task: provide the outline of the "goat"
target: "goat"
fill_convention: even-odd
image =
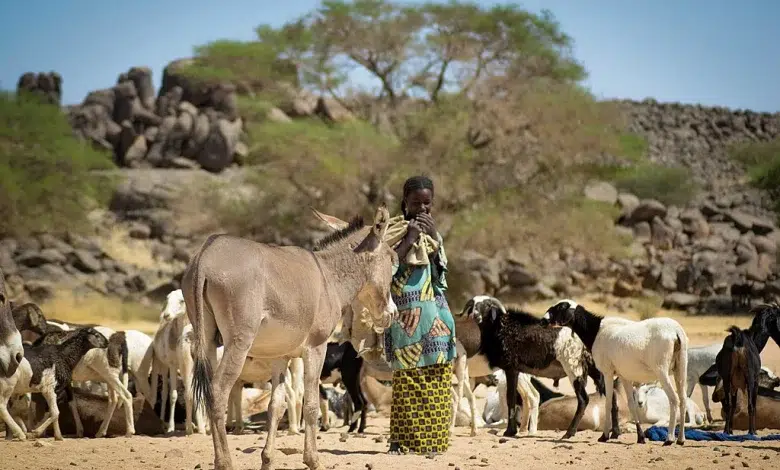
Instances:
[[[109,342],[103,335],[94,329],[84,328],[60,344],[43,344],[25,347],[23,362],[10,378],[0,379],[0,414],[6,426],[6,432],[11,432],[17,439],[26,440],[26,435],[9,414],[7,407],[9,400],[12,396],[27,393],[40,393],[45,398],[49,408],[48,417],[32,433],[40,437],[49,425],[53,425],[55,440],[63,440],[58,421],[59,411],[57,403],[57,395],[64,393],[71,409],[76,410],[71,383],[73,370],[86,353],[94,348],[106,348]]]
[[[108,328],[96,326],[95,330],[107,339],[107,346],[103,348],[94,348],[83,355],[72,374],[72,380],[78,382],[95,381],[104,382],[108,387],[108,404],[101,427],[95,437],[104,437],[119,400],[123,402],[125,409],[126,437],[134,434],[134,422],[132,406],[132,397],[124,384],[123,380],[127,373],[128,350],[124,332],[116,332]],[[32,345],[47,344],[60,344],[86,328],[82,328],[70,330],[53,330],[38,338]],[[77,434],[80,438],[83,434],[77,408],[74,408],[74,418],[78,429]]]
[[[519,373],[516,394],[517,406],[520,406],[523,412],[519,420],[520,428],[524,430],[528,427],[531,415],[543,403],[550,399],[565,396],[546,387],[536,378],[524,373]],[[508,417],[507,383],[505,371],[499,369],[490,375],[495,378],[496,388],[487,395],[483,412],[483,419],[487,425],[502,421]]]
[[[761,366],[761,358],[748,330],[743,330],[736,326],[732,326],[727,330],[730,334],[724,339],[723,346],[716,358],[716,362],[720,383],[722,380],[723,398],[723,405],[726,415],[724,433],[731,434],[733,430],[732,426],[733,418],[736,408],[737,390],[746,391],[748,404],[749,424],[748,434],[756,435],[755,411],[758,387],[758,377]]]
[[[504,369],[507,379],[507,390],[518,389],[518,373],[522,372],[542,377],[555,378],[568,377],[578,399],[578,410],[563,438],[570,438],[576,434],[577,426],[588,404],[588,395],[585,388],[588,374],[598,386],[602,381],[601,375],[593,365],[591,357],[582,341],[576,337],[570,328],[544,328],[540,319],[528,313],[514,309],[507,310],[497,299],[489,296],[478,296],[469,300],[464,310],[469,317],[473,317],[480,326],[481,336],[479,354],[483,354],[490,369]],[[516,411],[516,394],[510,392],[507,396],[509,415],[508,426],[503,436],[513,436],[517,434]],[[530,410],[529,433],[534,434],[536,430],[536,410]],[[613,414],[617,414],[616,405],[613,401]],[[530,397],[533,391],[524,394]]]
[[[767,388],[759,384],[757,394],[755,413],[756,422],[754,426],[758,429],[780,429],[780,391]],[[738,390],[736,403],[734,407],[736,410],[732,419],[732,429],[747,430],[750,425],[750,416],[745,407],[746,395],[742,390]],[[725,408],[721,408],[721,416],[725,421],[728,415]],[[717,389],[713,394],[713,401],[716,401],[716,396],[720,391],[722,395],[722,382],[720,382],[721,390]]]
[[[764,348],[770,338],[780,347],[780,305],[776,304],[760,304],[750,310],[754,316],[749,329],[754,343],[760,353]]]
[[[681,420],[676,443],[683,446],[685,439],[684,430],[685,402],[679,398],[686,389],[688,337],[679,323],[672,319],[663,317],[637,321],[616,317],[601,317],[590,312],[572,300],[564,299],[549,308],[543,318],[543,324],[553,326],[569,326],[583,342],[591,353],[596,366],[605,377],[607,401],[611,401],[614,393],[612,378],[616,375],[621,379],[632,417],[635,421],[638,443],[645,443],[645,438],[641,428],[637,406],[634,400],[633,383],[646,383],[658,379],[670,400],[670,415],[667,440],[663,445],[671,445],[675,430],[678,407]],[[608,415],[604,422],[603,433],[598,442],[606,442],[609,438],[608,431],[612,423],[612,417]],[[670,375],[674,373],[678,394],[674,389]]]
[[[751,308],[751,305],[753,293],[753,282],[748,283],[735,283],[731,285],[730,290],[732,309],[736,310],[741,307]]]
[[[550,389],[534,377],[529,378],[540,399],[538,415],[538,429],[558,431],[567,427],[575,413],[579,402],[576,397],[564,395]],[[604,395],[598,392],[589,394],[588,405],[582,419],[578,425],[578,431],[587,430],[600,430],[607,409]],[[497,389],[490,392],[486,398],[483,416],[488,424],[505,418],[507,413],[506,406],[501,411],[501,402],[499,397],[502,393],[506,393],[505,379],[501,370],[495,373],[499,382]],[[629,421],[629,414],[626,402],[622,394],[616,392],[615,396],[618,404],[618,417],[613,419],[613,423],[620,424]],[[619,387],[619,380],[615,379],[615,387]]]
[[[241,372],[230,393],[228,403],[228,422],[234,421],[234,433],[240,435],[243,431],[243,413],[241,407],[244,383],[266,383],[271,381],[273,373],[271,360],[247,356]],[[284,385],[288,417],[289,434],[299,434],[302,403],[297,398],[303,396],[298,392],[303,386],[303,362],[301,358],[291,358],[284,371],[285,377]]]
[[[700,382],[700,377],[710,368],[714,366],[717,354],[722,347],[722,342],[718,342],[708,345],[688,348],[688,363],[686,380],[687,384],[686,396],[690,399],[697,384],[701,387],[702,399],[705,410],[707,422],[713,422],[710,405],[710,400],[708,390],[708,384]],[[716,385],[713,380],[712,386]]]
[[[639,412],[640,422],[651,424],[657,426],[668,426],[669,406],[669,400],[663,389],[658,384],[652,383],[642,385],[635,390],[634,400],[636,401]],[[685,419],[688,426],[701,425],[704,421],[704,415],[700,410],[694,401],[686,397],[686,415],[680,418]]]
[[[174,419],[174,409],[178,396],[177,383],[179,371],[181,373],[185,395],[185,431],[188,436],[193,433],[193,396],[191,387],[194,363],[191,351],[192,337],[192,327],[186,314],[185,302],[181,290],[176,288],[167,295],[166,303],[160,314],[159,324],[144,358],[139,368],[139,379],[146,385],[147,372],[151,366],[151,391],[157,391],[158,376],[163,376],[160,414],[165,417],[166,405],[170,399],[167,432],[173,432],[175,428]],[[195,419],[199,434],[205,434],[206,430],[204,424],[203,413],[198,408],[195,412]],[[155,392],[150,398],[150,404],[153,408],[158,400]]]
[[[343,382],[354,408],[354,413],[351,417],[348,432],[354,432],[356,427],[359,434],[364,433],[366,427],[367,403],[360,387],[360,374],[363,364],[363,358],[359,357],[351,342],[347,341],[343,343],[332,342],[328,343],[323,366],[320,376],[320,382],[324,384],[332,384],[339,380]],[[321,401],[322,419],[321,430],[326,432],[329,428],[327,400]],[[359,428],[357,421],[359,417],[360,421]]]
[[[349,394],[346,390],[342,392],[336,387],[324,387],[321,383],[319,387],[321,422],[321,431],[327,431],[333,421],[337,418],[342,418],[345,426],[353,423],[352,417],[353,413],[352,404]]]

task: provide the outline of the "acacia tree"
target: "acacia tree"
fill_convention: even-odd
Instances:
[[[250,47],[263,49],[266,56],[295,62],[301,86],[337,99],[354,112],[381,127],[387,122],[393,138],[393,145],[378,145],[361,132],[362,145],[348,143],[351,134],[331,133],[320,127],[271,129],[260,132],[265,168],[282,167],[269,181],[287,181],[294,174],[294,197],[315,198],[317,194],[350,194],[349,188],[359,188],[367,181],[396,190],[398,181],[409,173],[423,171],[435,177],[441,189],[442,217],[455,219],[482,212],[522,214],[536,201],[556,200],[579,173],[568,170],[566,178],[555,178],[561,170],[584,166],[596,156],[617,150],[615,113],[609,107],[597,102],[579,85],[586,76],[585,68],[572,56],[572,39],[564,33],[551,12],[532,13],[514,5],[484,6],[469,1],[405,4],[388,0],[324,0],[318,9],[279,27],[261,25],[256,29],[257,39]],[[338,171],[331,185],[322,182],[322,168],[346,168],[361,167],[359,172]],[[366,75],[373,87],[351,79]],[[321,200],[311,200],[320,207],[338,207]],[[320,175],[320,179],[306,180],[305,174]],[[330,135],[338,145],[324,145]],[[326,191],[298,190],[311,186]],[[362,193],[377,194],[377,188]],[[483,224],[488,232],[495,227]],[[295,208],[308,201],[298,201]]]

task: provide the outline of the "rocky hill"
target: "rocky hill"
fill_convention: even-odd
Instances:
[[[613,228],[628,240],[625,258],[566,250],[529,256],[514,254],[511,246],[492,258],[472,249],[450,254],[452,266],[453,304],[459,306],[464,296],[485,292],[518,300],[534,297],[561,297],[596,291],[624,298],[649,297],[661,299],[667,305],[691,310],[716,309],[729,302],[730,285],[748,280],[756,291],[768,297],[780,295],[777,254],[780,235],[766,195],[747,184],[744,170],[726,152],[734,142],[764,141],[780,138],[780,115],[669,103],[623,101],[619,103],[629,117],[629,129],[647,139],[649,160],[665,165],[679,165],[688,168],[702,191],[686,206],[665,205],[655,199],[641,199],[604,181],[593,181],[584,189],[585,198],[616,206],[620,212]],[[231,182],[233,189],[241,186],[241,167],[247,148],[239,99],[246,91],[234,85],[196,85],[177,73],[180,61],[166,68],[161,90],[155,95],[149,68],[135,67],[120,75],[115,86],[91,92],[81,104],[65,109],[76,134],[112,152],[122,180],[107,213],[96,214],[93,238],[71,235],[61,239],[49,235],[0,241],[0,263],[13,295],[41,300],[51,296],[59,286],[91,290],[120,297],[159,299],[159,294],[171,288],[203,235],[190,230],[179,202],[186,191],[210,182]],[[265,118],[283,123],[305,116],[319,116],[332,122],[356,119],[341,103],[291,89],[282,104],[267,110]],[[22,75],[18,88],[41,93],[58,104],[62,78],[53,73]],[[322,227],[306,227],[310,241],[322,235]]]

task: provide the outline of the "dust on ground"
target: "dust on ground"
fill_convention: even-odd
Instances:
[[[562,468],[619,469],[706,468],[713,469],[756,468],[776,468],[780,450],[780,441],[754,442],[686,442],[685,446],[663,447],[659,441],[637,446],[635,432],[623,433],[618,441],[598,443],[599,431],[581,431],[572,439],[560,441],[563,431],[540,431],[533,437],[502,438],[504,426],[480,428],[476,437],[470,437],[468,427],[457,427],[448,452],[432,459],[422,456],[387,456],[388,416],[371,413],[365,435],[352,434],[345,438],[346,427],[332,427],[330,431],[318,434],[317,442],[321,464],[327,469],[383,469],[394,468],[437,469],[519,468],[536,469]],[[66,438],[59,443],[49,439],[21,442],[0,441],[0,466],[5,470],[38,469],[178,469],[213,468],[212,438],[205,435],[185,436],[178,432],[175,436],[87,439]],[[687,317],[663,310],[659,315],[672,316],[681,321],[689,336],[691,345],[707,344],[723,339],[726,327],[733,324],[746,328],[751,317]],[[227,435],[236,469],[257,469],[262,465],[261,452],[266,440],[265,432],[253,433],[247,431],[241,436]],[[282,430],[277,440],[276,462],[279,469],[303,469],[303,435],[291,436]],[[774,371],[780,370],[780,349],[771,341],[762,353],[762,363]],[[585,302],[585,306],[599,313],[608,313],[603,307]],[[561,379],[559,391],[569,394],[571,390],[567,381]],[[716,419],[720,417],[720,404],[712,403],[712,412]],[[699,388],[692,397],[703,411]],[[759,430],[760,437],[780,430]],[[542,308],[529,304],[528,309],[537,313]],[[626,318],[635,318],[635,314],[627,313]]]

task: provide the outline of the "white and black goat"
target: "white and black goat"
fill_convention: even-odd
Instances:
[[[574,335],[571,328],[544,328],[540,319],[528,313],[514,309],[506,309],[499,300],[489,296],[478,296],[469,300],[464,310],[466,314],[474,318],[480,326],[481,336],[478,354],[483,356],[491,370],[502,369],[506,372],[508,392],[518,389],[518,373],[523,372],[532,375],[554,379],[568,377],[576,394],[578,402],[577,410],[563,438],[569,438],[575,435],[580,421],[589,402],[586,387],[587,376],[591,376],[598,387],[603,386],[601,374],[592,364],[592,360],[582,341]],[[509,415],[508,424],[504,436],[513,436],[517,435],[516,406],[516,394],[509,392],[507,396]],[[528,427],[533,435],[536,430],[536,418],[532,409]],[[613,414],[617,413],[616,404],[613,400]],[[614,432],[619,433],[616,425]]]
[[[85,353],[74,368],[72,372],[72,381],[77,382],[104,382],[108,388],[108,405],[100,428],[95,437],[104,437],[120,399],[124,406],[126,429],[125,433],[128,437],[135,434],[132,398],[124,383],[128,369],[128,350],[125,332],[117,332],[104,327],[82,327],[77,329],[67,330],[53,330],[38,338],[32,345],[37,346],[43,344],[54,345],[63,343],[85,329],[93,329],[107,339],[106,347],[96,347]],[[77,408],[74,411],[74,419],[76,424],[78,437],[82,437],[83,430]]]
[[[57,396],[64,393],[71,409],[77,413],[71,385],[73,370],[86,353],[95,348],[107,348],[108,342],[102,334],[91,328],[80,329],[61,344],[40,344],[36,346],[26,346],[22,362],[13,376],[0,379],[0,414],[6,426],[6,433],[11,432],[17,439],[26,440],[26,435],[10,415],[7,406],[11,396],[29,393],[40,393],[45,399],[49,407],[48,416],[32,433],[40,437],[49,425],[53,425],[55,440],[63,440],[58,421],[59,413]]]
[[[333,384],[340,380],[346,389],[354,410],[350,417],[348,432],[354,432],[356,427],[358,433],[364,433],[366,427],[367,403],[362,392],[360,382],[360,374],[364,359],[360,357],[350,341],[346,341],[342,343],[334,342],[328,343],[324,362],[319,381],[323,384]],[[328,399],[323,399],[321,390],[320,401],[322,416],[321,431],[329,430]],[[358,417],[361,421],[358,427]]]
[[[641,428],[637,406],[634,397],[634,385],[659,381],[670,401],[670,415],[667,440],[663,445],[671,445],[677,422],[678,409],[681,417],[677,443],[684,445],[685,400],[680,399],[686,389],[688,337],[679,323],[671,318],[663,317],[637,321],[616,317],[601,317],[590,312],[574,301],[566,299],[558,302],[549,308],[543,318],[544,323],[553,326],[568,326],[580,337],[591,353],[596,366],[605,377],[607,402],[613,399],[614,392],[612,378],[616,375],[621,379],[632,417],[636,425],[638,443],[645,443],[645,438]],[[611,437],[608,432],[612,424],[612,416],[607,415],[599,442],[605,442]],[[672,374],[675,378],[677,392],[673,385]]]

